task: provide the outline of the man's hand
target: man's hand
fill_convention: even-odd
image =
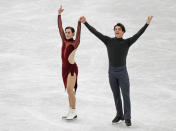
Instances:
[[[86,18],[83,16],[81,16],[79,20],[80,22],[84,24],[86,22]]]
[[[61,5],[58,11],[58,14],[61,15],[61,14],[64,10],[63,8],[62,10],[62,5]]]
[[[148,24],[150,24],[151,20],[152,20],[153,16],[148,16],[147,23]]]

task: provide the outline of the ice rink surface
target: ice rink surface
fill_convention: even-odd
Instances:
[[[176,2],[172,0],[111,0],[32,0],[0,0],[0,131],[129,131],[176,131],[176,47],[176,16]],[[61,120],[61,116],[67,112],[68,106],[67,94],[64,89],[61,73],[61,41],[57,25],[57,11],[61,3],[64,9],[62,18],[64,28],[69,25],[76,28],[78,19],[82,15],[86,16],[88,22],[103,34],[114,37],[113,26],[119,22],[123,23],[126,27],[127,32],[125,33],[124,38],[128,38],[137,32],[145,23],[148,16],[153,14],[154,18],[145,32],[130,49],[127,60],[127,64],[131,85],[132,119],[132,127],[127,128],[123,122],[112,126],[111,121],[115,115],[115,108],[113,98],[108,79],[108,60],[106,48],[100,40],[90,33],[83,24],[82,27],[81,42],[76,54],[76,59],[79,69],[77,97],[77,106],[78,120],[71,122]]]

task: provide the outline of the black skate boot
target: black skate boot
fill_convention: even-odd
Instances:
[[[118,123],[121,119],[123,122],[124,118],[123,117],[117,116],[112,120],[112,124]]]
[[[125,120],[126,126],[131,126],[132,124],[130,119],[127,119]]]

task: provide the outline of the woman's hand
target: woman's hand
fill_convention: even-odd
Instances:
[[[62,10],[62,5],[61,5],[58,11],[58,15],[62,15],[61,14],[64,10],[63,8]]]

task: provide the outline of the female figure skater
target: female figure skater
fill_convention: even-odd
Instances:
[[[62,25],[61,14],[63,11],[62,7],[61,5],[58,11],[58,26],[60,34],[62,41],[62,49],[61,53],[62,63],[62,75],[65,88],[67,90],[69,102],[69,110],[66,116],[61,117],[68,120],[71,120],[77,118],[75,107],[76,99],[75,95],[77,87],[78,68],[77,65],[74,60],[75,53],[80,41],[81,23],[79,19],[78,23],[76,37],[75,41],[74,38],[73,40],[75,30],[73,29],[75,28],[71,27],[70,26],[65,28],[65,34]]]

